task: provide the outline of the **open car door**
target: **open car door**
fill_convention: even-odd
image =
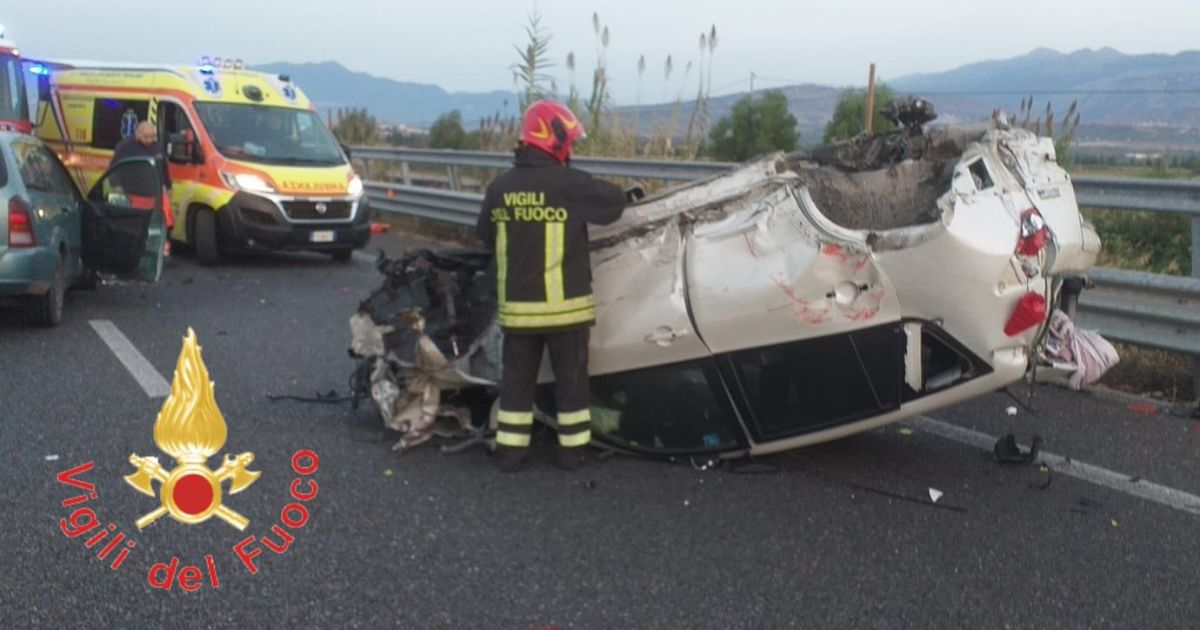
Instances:
[[[163,185],[159,168],[151,158],[131,158],[117,163],[106,172],[89,192],[83,215],[83,261],[87,268],[147,282],[156,282],[161,276],[166,235],[163,207]]]

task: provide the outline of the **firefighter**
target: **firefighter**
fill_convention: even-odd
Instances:
[[[558,466],[571,470],[584,463],[584,449],[590,441],[590,400],[587,363],[590,326],[595,322],[595,301],[592,293],[587,224],[609,224],[619,219],[625,207],[625,193],[618,185],[596,179],[569,164],[573,142],[585,136],[583,126],[568,108],[555,101],[543,100],[533,103],[525,112],[513,167],[495,179],[487,189],[477,227],[478,235],[495,253],[499,323],[504,333],[502,373],[495,462],[499,471],[516,472],[524,466],[531,437],[536,383],[544,348],[548,352],[555,379],[558,429]]]

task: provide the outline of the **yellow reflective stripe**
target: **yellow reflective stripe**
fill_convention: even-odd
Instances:
[[[499,304],[504,305],[506,301],[506,292],[508,256],[507,247],[508,247],[506,225],[505,221],[496,223],[496,250],[498,293],[498,300]]]
[[[572,426],[586,423],[590,421],[590,409],[583,409],[583,410],[568,412],[562,412],[558,414],[557,418],[560,426]]]
[[[503,326],[514,328],[531,328],[564,326],[589,322],[595,320],[595,310],[591,308],[569,313],[548,315],[516,315],[500,314],[500,321]]]
[[[534,420],[532,412],[516,412],[499,410],[497,417],[500,423],[518,426],[525,426],[532,425]]]
[[[500,312],[508,314],[554,314],[594,307],[595,299],[592,294],[551,303],[545,302],[509,302],[500,304]]]
[[[511,447],[528,447],[531,442],[531,436],[526,434],[511,433],[502,430],[498,430],[496,436],[496,441],[499,445]]]
[[[587,445],[591,440],[591,432],[590,431],[579,432],[581,433],[562,435],[564,434],[559,434],[559,444],[564,447],[578,447]]]
[[[545,290],[547,302],[554,303],[562,302],[565,298],[562,269],[564,255],[565,223],[545,223],[545,243],[544,274]]]

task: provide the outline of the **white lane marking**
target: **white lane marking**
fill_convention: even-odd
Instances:
[[[377,258],[363,252],[357,251],[352,252],[352,257],[360,261],[361,261],[373,264]]]
[[[1048,452],[1041,451],[1038,460],[1048,465],[1056,472],[1192,514],[1200,515],[1200,496],[1140,479],[1134,482],[1131,476]],[[924,416],[917,416],[911,420],[918,428],[941,437],[992,452],[996,437]]]
[[[154,398],[167,397],[170,393],[170,384],[137,349],[127,337],[109,320],[88,320],[91,326],[130,373],[149,397]]]

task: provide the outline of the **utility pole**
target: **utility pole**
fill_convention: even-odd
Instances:
[[[873,117],[875,94],[875,63],[870,63],[869,80],[866,100],[865,123],[865,132],[869,135],[873,132]]]

